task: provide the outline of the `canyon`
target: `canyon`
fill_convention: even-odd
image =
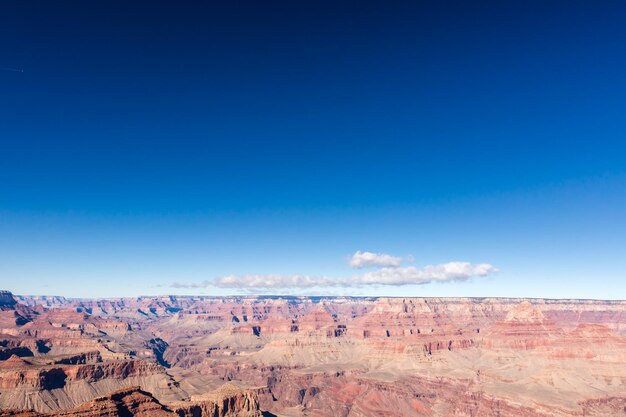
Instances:
[[[312,416],[318,417],[413,416],[469,417],[626,416],[626,301],[483,298],[377,298],[373,297],[207,296],[166,296],[111,299],[70,299],[58,296],[25,296],[2,291],[0,295],[0,416],[32,417],[47,416],[157,416],[203,417]]]

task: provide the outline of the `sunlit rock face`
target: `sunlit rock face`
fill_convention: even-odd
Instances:
[[[474,416],[626,416],[626,302],[614,301],[470,298],[232,297],[148,297],[96,300],[17,296],[3,290],[0,301],[0,416],[34,417],[39,416],[260,416]]]
[[[130,387],[112,392],[104,396],[93,399],[74,408],[47,413],[41,413],[28,410],[8,410],[0,411],[0,417],[50,417],[54,416],[73,417],[118,417],[122,416],[145,417],[261,417],[261,413],[258,408],[258,399],[252,391],[243,390],[235,386],[227,384],[217,390],[205,395],[205,398],[189,401],[183,401],[165,405],[161,403],[151,394],[142,390],[138,387]]]

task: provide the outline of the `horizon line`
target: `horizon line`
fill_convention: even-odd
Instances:
[[[514,300],[533,300],[566,301],[571,300],[578,301],[626,302],[626,299],[581,298],[571,297],[556,298],[550,297],[524,297],[502,296],[392,296],[342,295],[286,295],[274,294],[224,295],[183,295],[171,294],[149,295],[110,297],[70,297],[61,295],[45,294],[17,294],[7,290],[0,290],[0,292],[6,291],[10,293],[15,297],[57,297],[69,300],[81,301],[88,300],[92,301],[103,300],[117,300],[130,299],[153,298],[175,297],[180,298],[192,298],[196,297],[209,298],[291,298],[307,299],[336,298],[371,299],[384,299],[388,298],[397,299],[467,299],[482,300],[491,299]]]

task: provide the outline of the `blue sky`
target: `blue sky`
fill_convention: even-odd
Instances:
[[[504,296],[626,298],[626,26],[626,6],[621,2],[432,2],[411,3],[251,2],[194,4],[182,2],[139,5],[74,3],[1,5],[0,87],[0,287],[19,293],[98,297],[146,294],[230,294],[251,290],[198,284],[225,276],[301,275],[341,280],[374,271],[350,269],[347,259],[358,250],[415,259],[401,266],[419,268],[451,262],[488,263],[499,270],[484,276],[408,285],[375,285],[257,288],[257,292],[448,296]]]

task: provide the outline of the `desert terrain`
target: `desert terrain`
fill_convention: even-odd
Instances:
[[[477,298],[242,297],[174,296],[109,299],[71,299],[49,296],[23,296],[0,292],[0,416],[32,417],[39,416],[177,416],[184,417],[229,416],[342,417],[375,416],[507,417],[586,416],[626,416],[626,301]]]

